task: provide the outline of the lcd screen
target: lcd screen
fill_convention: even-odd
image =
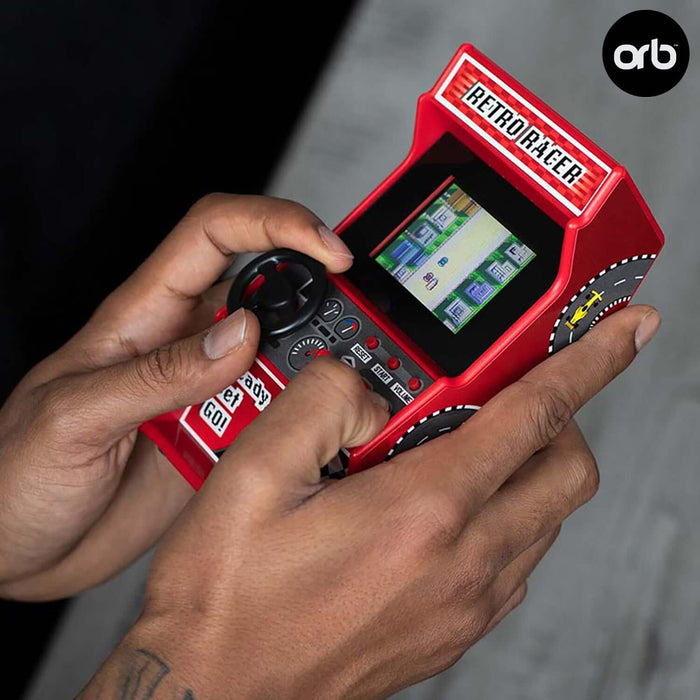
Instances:
[[[375,255],[375,260],[454,333],[458,332],[502,290],[536,256],[535,252],[522,242],[453,181],[444,189],[407,224],[390,237]]]

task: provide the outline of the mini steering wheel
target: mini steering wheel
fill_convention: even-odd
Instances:
[[[227,310],[229,314],[241,307],[247,308],[255,313],[260,322],[262,336],[268,338],[281,337],[308,323],[318,310],[325,296],[327,285],[327,278],[324,264],[302,253],[289,249],[278,249],[258,256],[241,270],[230,289],[227,300]],[[293,273],[295,267],[303,267],[307,278],[299,282]]]

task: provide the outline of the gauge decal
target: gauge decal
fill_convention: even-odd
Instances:
[[[314,358],[316,353],[321,350],[328,350],[328,345],[320,336],[307,336],[296,342],[290,349],[288,355],[288,363],[293,370],[299,371]]]

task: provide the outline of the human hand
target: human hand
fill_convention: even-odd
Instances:
[[[101,305],[85,326],[67,344],[27,373],[0,411],[0,596],[38,600],[68,595],[104,580],[149,548],[170,524],[194,492],[149,441],[136,435],[139,424],[164,412],[198,402],[219,391],[250,367],[257,350],[259,327],[254,314],[240,310],[210,330],[215,311],[222,305],[230,281],[211,287],[231,263],[234,253],[287,247],[302,251],[324,263],[331,273],[348,269],[353,258],[340,239],[325,228],[314,214],[296,203],[263,197],[211,195],[199,201],[141,267]]]
[[[571,346],[553,356],[500,393],[459,429],[341,482],[319,482],[319,470],[341,447],[361,444],[372,438],[389,418],[386,408],[351,369],[324,357],[311,363],[229,449],[160,547],[152,565],[143,615],[85,692],[108,687],[148,688],[153,697],[382,697],[447,668],[524,599],[528,576],[555,540],[562,521],[597,492],[599,470],[573,418],[575,412],[625,368],[657,329],[661,318],[652,308],[639,306],[617,312]]]

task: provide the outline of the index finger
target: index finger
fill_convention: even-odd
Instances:
[[[633,306],[618,312],[606,319],[575,343],[546,360],[498,394],[460,428],[433,441],[425,448],[414,448],[394,460],[404,479],[406,468],[414,471],[419,488],[449,494],[452,502],[456,497],[458,510],[466,517],[479,508],[529,457],[552,441],[571,420],[578,409],[609,383],[631,363],[643,344],[652,337],[660,324],[660,315],[650,306]]]
[[[319,489],[321,469],[336,455],[341,447],[353,447],[370,441],[389,420],[389,404],[382,396],[366,389],[358,373],[340,361],[329,357],[322,357],[313,360],[291,380],[287,387],[261,415],[242,432],[220,461],[201,492],[208,490],[241,493],[252,484],[260,496],[263,490],[275,506],[303,501]]]
[[[183,334],[183,325],[201,302],[200,295],[210,288],[233,261],[235,253],[258,252],[283,247],[293,248],[322,262],[330,272],[340,272],[351,266],[353,256],[340,238],[330,231],[315,214],[298,203],[287,200],[259,196],[211,194],[198,201],[142,265],[116,290],[104,302],[92,318],[84,336],[88,344],[90,338],[103,355],[111,343],[105,341],[105,334],[119,340],[113,344],[114,353],[108,361],[124,359],[118,355],[126,348],[133,354],[142,354],[173,340]]]

